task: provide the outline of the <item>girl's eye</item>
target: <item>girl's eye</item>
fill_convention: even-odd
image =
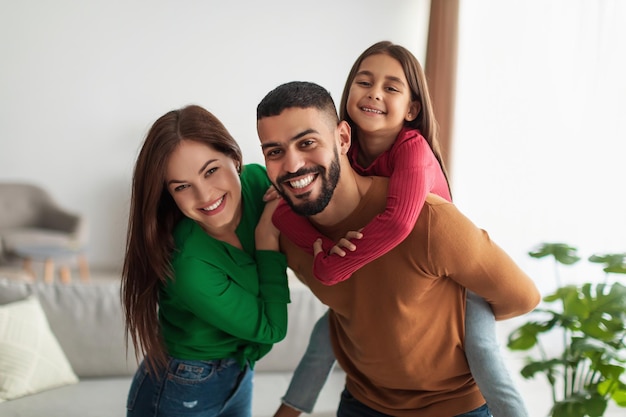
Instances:
[[[355,84],[362,86],[369,86],[370,84],[369,82],[365,81],[355,81]]]
[[[392,92],[399,92],[399,89],[395,88],[397,87],[390,86],[386,88],[388,89],[388,90]]]

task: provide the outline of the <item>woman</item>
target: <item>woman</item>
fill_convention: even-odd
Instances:
[[[278,200],[265,203],[262,197],[270,185],[263,167],[255,164],[243,166],[240,148],[219,120],[203,108],[193,105],[164,114],[153,125],[148,133],[135,165],[125,259],[123,268],[121,293],[125,310],[126,328],[136,349],[144,358],[133,379],[127,402],[127,416],[162,415],[211,416],[251,416],[253,364],[269,351],[273,344],[283,339],[286,333],[289,296],[286,273],[286,259],[278,250],[278,232],[270,220]]]

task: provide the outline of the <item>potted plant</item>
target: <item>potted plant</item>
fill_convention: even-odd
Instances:
[[[588,261],[604,265],[604,279],[599,281],[592,280],[579,285],[568,285],[561,282],[559,271],[561,265],[572,265],[580,261],[576,248],[562,243],[543,243],[528,254],[532,257],[539,258],[550,256],[554,259],[557,288],[555,292],[544,297],[542,305],[530,314],[530,320],[510,333],[507,345],[509,349],[526,351],[533,349],[534,356],[527,357],[527,363],[520,372],[524,378],[533,378],[538,375],[544,375],[551,387],[553,404],[549,416],[554,417],[603,417],[610,400],[621,407],[626,407],[626,287],[617,281],[609,282],[613,274],[626,274],[626,254],[597,254],[589,257]]]

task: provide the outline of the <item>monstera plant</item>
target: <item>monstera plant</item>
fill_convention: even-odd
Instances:
[[[509,336],[507,347],[512,350],[532,351],[533,355],[527,358],[527,362],[521,371],[523,378],[533,378],[543,375],[551,387],[553,404],[549,416],[554,417],[598,417],[603,416],[610,402],[626,408],[626,287],[619,282],[620,274],[626,274],[626,254],[596,254],[588,258],[589,262],[603,265],[604,279],[593,279],[577,285],[569,285],[561,281],[560,272],[561,265],[573,265],[580,261],[576,248],[562,243],[543,243],[528,254],[535,258],[553,257],[557,290],[544,297],[542,305],[529,314],[530,320],[513,331]]]

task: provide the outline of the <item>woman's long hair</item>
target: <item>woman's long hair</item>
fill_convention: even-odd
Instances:
[[[397,60],[401,65],[410,88],[413,101],[417,101],[420,105],[418,116],[410,122],[405,121],[405,125],[418,130],[426,140],[433,152],[441,167],[449,187],[448,175],[443,160],[439,138],[439,127],[435,117],[431,99],[428,89],[425,74],[418,60],[408,49],[388,41],[381,41],[369,47],[357,58],[350,71],[343,90],[340,106],[340,118],[347,121],[352,128],[353,135],[357,132],[356,125],[347,112],[347,102],[351,86],[362,63],[369,56],[380,54],[385,54]]]
[[[122,273],[121,296],[125,317],[126,345],[130,334],[137,359],[143,355],[151,369],[167,364],[167,353],[162,340],[158,316],[158,301],[160,288],[170,278],[174,279],[171,268],[171,255],[175,248],[172,232],[175,226],[183,216],[165,186],[165,176],[170,156],[183,140],[198,141],[232,158],[241,166],[242,156],[239,146],[220,121],[212,114],[200,106],[191,105],[180,109],[171,111],[160,117],[151,127],[140,150],[134,169],[125,254]]]

